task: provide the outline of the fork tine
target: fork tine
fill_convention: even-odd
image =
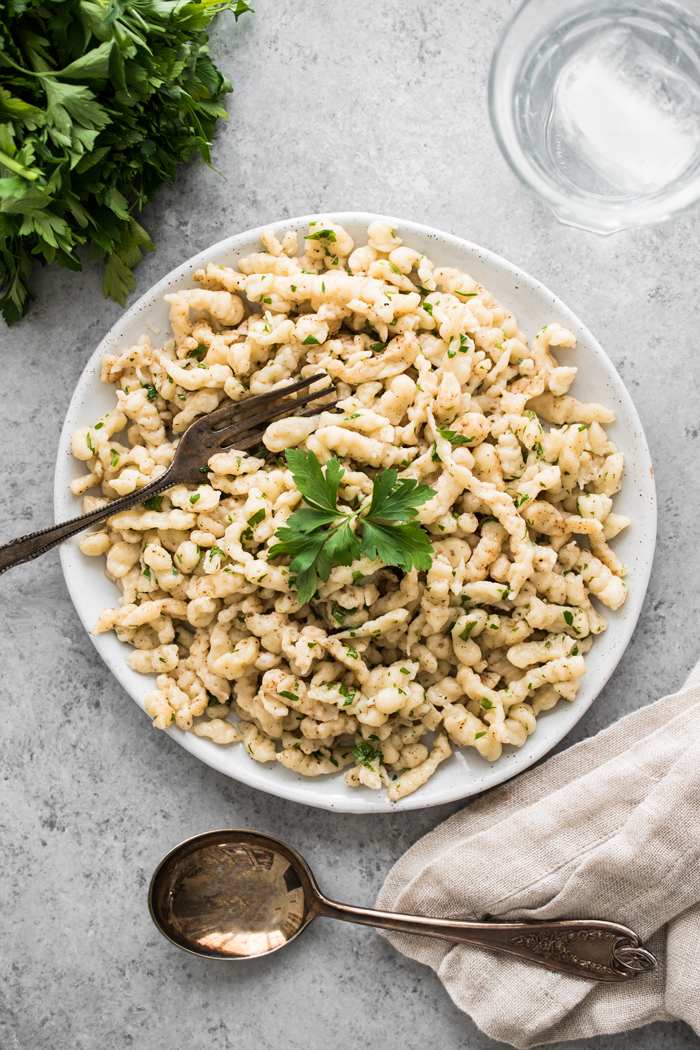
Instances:
[[[298,414],[299,417],[308,417],[318,413],[322,409],[325,413],[336,407],[339,401],[335,401],[328,404],[322,406],[318,406],[310,410]]]
[[[296,416],[296,412],[290,411],[291,405],[300,407],[332,392],[336,389],[331,386],[319,391],[308,394],[291,403],[284,403],[247,419],[238,420],[231,426],[222,428],[212,432],[218,447],[233,446],[237,436],[242,435],[254,427],[258,428],[262,425],[273,421],[278,417],[282,418]],[[257,431],[259,441],[265,428],[264,426]],[[326,406],[318,406],[316,411],[320,410]]]
[[[235,449],[244,450],[253,447],[257,444],[261,444],[264,432],[264,429],[242,440],[236,442]],[[328,411],[334,407],[339,402],[334,402],[328,405],[320,406],[307,412],[299,413],[295,418],[302,418],[317,414],[320,407],[324,411]]]
[[[218,423],[227,420],[234,414],[238,414],[238,420],[242,422],[252,414],[256,413],[260,408],[271,401],[277,400],[290,394],[305,388],[322,379],[330,378],[325,372],[283,387],[277,387],[260,395],[239,402],[235,402],[214,410],[202,418],[212,428]],[[290,403],[297,404],[298,400]]]

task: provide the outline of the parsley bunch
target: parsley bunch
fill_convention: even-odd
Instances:
[[[299,600],[303,605],[316,593],[318,577],[327,582],[333,565],[350,565],[362,555],[408,571],[413,567],[427,570],[431,567],[433,551],[428,535],[419,522],[413,521],[417,508],[435,495],[434,490],[411,479],[397,480],[397,470],[383,470],[375,479],[371,501],[350,512],[338,509],[337,492],[340,481],[345,472],[337,458],[331,458],[323,471],[315,454],[289,449],[286,454],[288,464],[307,506],[293,513],[275,535],[279,542],[270,549],[270,558],[291,555],[290,571],[297,574],[296,585]]]
[[[134,216],[165,181],[173,181],[178,165],[199,153],[210,167],[209,144],[217,119],[227,116],[220,99],[233,88],[208,57],[206,26],[220,10],[232,10],[236,19],[251,7],[241,0],[0,0],[0,293],[0,307],[8,325],[25,314],[34,295],[28,283],[35,261],[55,262],[74,271],[82,268],[76,248],[87,243],[89,260],[104,259],[103,293],[122,303],[135,285],[132,269],[146,251],[156,250],[151,238]]]

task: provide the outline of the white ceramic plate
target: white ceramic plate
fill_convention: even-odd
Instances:
[[[571,391],[582,401],[598,401],[616,410],[617,420],[609,429],[610,437],[626,455],[624,486],[615,503],[615,511],[629,515],[633,523],[614,543],[616,552],[628,566],[628,600],[619,612],[604,611],[611,625],[586,656],[588,670],[574,703],[563,702],[538,717],[536,730],[521,749],[506,747],[499,761],[490,765],[472,748],[455,751],[425,786],[398,803],[366,788],[349,789],[341,775],[305,779],[277,764],[259,765],[238,745],[222,747],[173,727],[167,734],[199,759],[232,778],[275,795],[317,807],[348,812],[377,813],[428,807],[468,797],[505,781],[537,761],[565,736],[595,699],[613,671],[628,644],[640,612],[652,564],[656,526],[655,490],[648,448],[636,410],[620,378],[606,354],[578,318],[545,287],[498,256],[464,240],[415,223],[396,219],[391,222],[408,244],[441,265],[455,266],[468,272],[513,311],[530,339],[544,324],[556,321],[573,331],[579,342],[575,351],[555,349],[562,364],[576,364],[580,369]],[[81,500],[70,493],[69,482],[82,473],[82,466],[70,454],[70,435],[78,426],[89,425],[114,406],[114,387],[100,382],[100,365],[105,352],[118,353],[147,331],[164,334],[168,327],[168,308],[162,297],[169,291],[192,286],[191,274],[211,262],[234,265],[238,258],[261,249],[260,228],[223,240],[175,269],[128,309],[93,353],[74,392],[61,435],[55,478],[55,521],[67,520],[82,512]],[[103,559],[82,556],[76,538],[61,546],[61,562],[70,594],[86,630],[90,631],[103,607],[116,605],[118,590],[103,574]],[[143,710],[145,695],[154,688],[154,676],[143,676],[131,670],[124,659],[129,647],[110,632],[92,638],[104,662]],[[305,232],[309,219],[327,218],[344,226],[358,243],[366,243],[366,225],[381,216],[361,213],[333,213],[281,221],[271,225],[279,236],[289,228]],[[143,732],[151,731],[144,717]]]

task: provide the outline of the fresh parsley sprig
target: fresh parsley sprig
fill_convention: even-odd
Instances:
[[[397,480],[397,470],[384,470],[375,479],[371,501],[350,512],[339,509],[337,502],[338,485],[345,472],[337,458],[331,458],[323,470],[315,453],[291,449],[286,452],[287,461],[306,506],[293,513],[275,535],[278,542],[270,550],[270,558],[286,555],[291,557],[290,572],[296,575],[296,585],[299,601],[304,605],[317,591],[318,577],[327,582],[333,565],[350,565],[363,555],[409,571],[414,568],[425,571],[431,567],[433,551],[428,535],[415,518],[417,509],[434,495],[434,490],[411,479]]]
[[[227,118],[221,100],[233,87],[210,59],[206,28],[217,13],[229,9],[236,19],[253,8],[241,0],[0,0],[0,310],[9,325],[25,314],[34,295],[29,279],[35,262],[54,263],[78,272],[85,263],[80,247],[85,244],[88,260],[104,259],[103,291],[121,304],[136,285],[132,270],[145,252],[156,250],[151,238],[135,217],[164,183],[174,180],[178,165],[198,155],[211,167],[210,146],[217,120]]]

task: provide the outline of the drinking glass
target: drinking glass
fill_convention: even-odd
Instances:
[[[499,42],[491,66],[488,103],[498,144],[512,169],[563,223],[604,234],[666,219],[700,199],[700,0],[633,0],[526,0],[515,14]]]

